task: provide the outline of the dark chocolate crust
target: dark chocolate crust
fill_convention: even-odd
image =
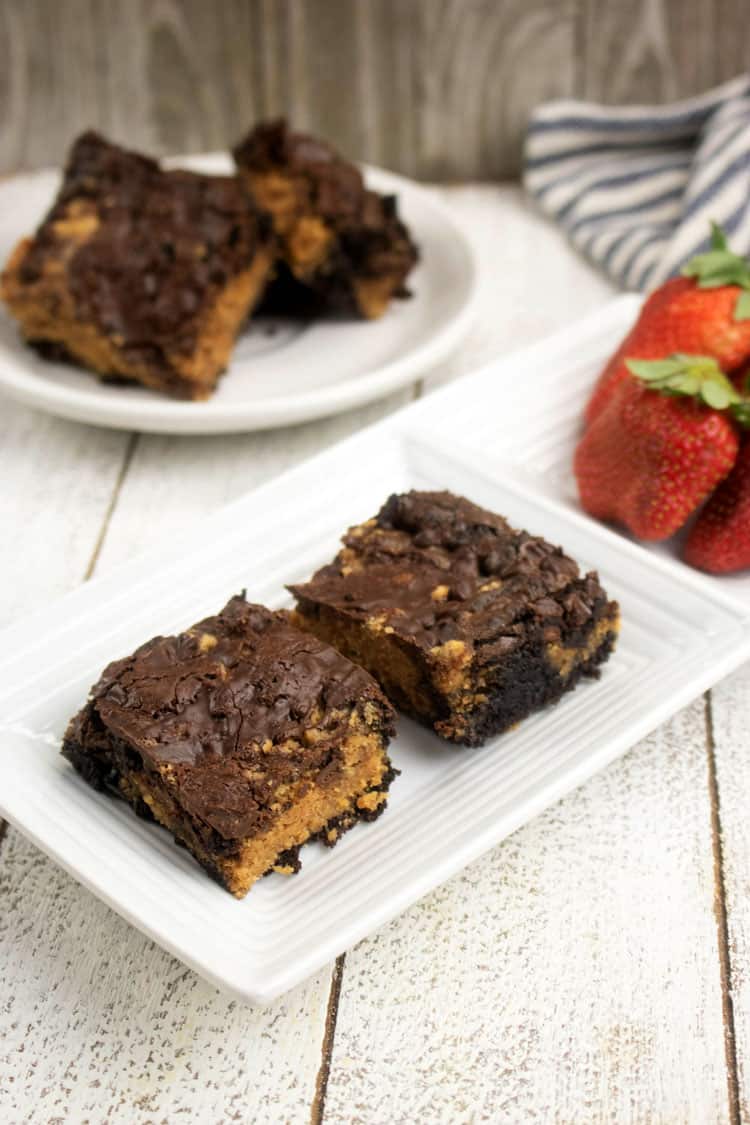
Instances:
[[[385,750],[394,728],[394,711],[372,678],[329,646],[291,626],[285,616],[250,603],[238,595],[218,613],[176,636],[154,638],[126,658],[110,664],[90,693],[89,701],[69,725],[61,751],[92,786],[124,796],[141,816],[153,817],[148,794],[156,794],[163,814],[157,815],[218,880],[229,886],[220,861],[242,856],[240,847],[270,831],[277,819],[313,792],[323,794],[349,785],[346,749],[353,735],[370,740],[376,757],[375,774],[362,791],[346,789],[335,817],[321,816],[310,836],[324,836],[329,844],[359,819],[369,819],[381,809],[392,772]],[[305,841],[298,839],[280,843],[279,852]]]
[[[298,283],[310,289],[316,298],[312,306],[317,313],[326,310],[375,316],[380,313],[368,311],[368,302],[359,290],[360,283],[382,282],[388,298],[409,296],[404,282],[418,259],[418,251],[398,214],[396,197],[367,190],[360,169],[340,156],[332,146],[317,138],[291,131],[283,119],[256,126],[233,151],[238,170],[258,207],[264,202],[258,197],[254,177],[270,173],[286,178],[295,199],[293,216],[286,209],[282,220],[273,215],[282,248],[282,260]],[[297,220],[312,217],[319,219],[332,236],[324,259],[310,271],[301,268],[290,251],[291,233]],[[282,285],[276,283],[271,304],[275,311],[285,312],[284,301],[289,300],[292,313],[305,300],[289,277]]]
[[[81,318],[122,339],[122,349],[145,349],[158,355],[170,350],[192,354],[200,330],[199,319],[206,302],[230,280],[246,268],[260,242],[268,239],[268,223],[251,210],[234,176],[208,176],[188,171],[162,171],[156,161],[109,143],[96,133],[86,132],[73,145],[58,198],[41,226],[21,272],[22,280],[35,281],[53,240],[52,225],[74,200],[91,202],[100,223],[97,233],[80,248],[68,264],[69,281]]]
[[[366,190],[361,172],[355,165],[347,161],[329,144],[322,139],[291,130],[284,118],[256,125],[232,151],[239,170],[270,171],[281,170],[304,175],[309,178],[310,195],[309,200],[316,212],[333,224],[342,227],[360,220],[364,209]]]
[[[14,310],[13,289],[30,291],[44,281],[48,261],[64,261],[65,283],[77,321],[92,328],[114,347],[124,364],[151,371],[169,392],[190,397],[191,383],[182,376],[179,359],[190,360],[204,343],[207,314],[233,281],[248,270],[260,248],[271,257],[272,237],[268,220],[256,212],[234,176],[204,175],[183,170],[165,171],[154,160],[110,143],[93,131],[82,134],[72,146],[57,197],[22,258],[5,299]],[[199,381],[211,385],[219,372],[208,370]],[[238,317],[238,327],[251,308],[248,303]],[[75,355],[75,338],[65,350]],[[69,249],[64,245],[70,229]]]
[[[475,745],[517,722],[533,710],[556,699],[583,675],[592,675],[611,652],[618,627],[618,606],[608,599],[595,573],[581,575],[577,564],[558,547],[510,526],[504,518],[447,492],[412,492],[391,496],[374,519],[349,531],[335,560],[318,571],[308,583],[290,587],[298,602],[298,622],[337,644],[348,655],[379,652],[364,663],[383,684],[395,704],[455,740]],[[416,688],[385,674],[378,662],[392,653],[416,666],[419,682]]]
[[[109,665],[91,692],[90,701],[71,722],[62,752],[67,755],[70,741],[94,749],[97,731],[107,730],[153,767],[170,765],[181,806],[227,840],[243,838],[262,827],[269,818],[269,798],[279,786],[309,774],[317,779],[338,767],[338,750],[351,710],[371,703],[377,710],[383,735],[393,733],[393,711],[368,673],[319,640],[292,627],[283,616],[235,596],[216,617],[204,619],[187,632],[171,637],[156,637],[125,658]],[[305,731],[314,726],[326,736],[310,746],[304,740]],[[279,749],[290,739],[300,744],[297,750]]]

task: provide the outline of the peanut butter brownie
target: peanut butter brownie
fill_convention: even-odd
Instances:
[[[412,492],[391,496],[375,518],[350,529],[343,539],[343,549],[306,584],[290,587],[298,602],[293,620],[372,672],[394,704],[449,740],[475,746],[514,725],[534,710],[557,700],[583,676],[593,676],[612,651],[619,626],[619,606],[608,599],[594,572],[582,576],[575,561],[541,538],[511,528],[505,519],[448,492]]]
[[[127,658],[110,664],[66,732],[62,752],[91,785],[122,797],[139,813],[164,824],[217,881],[239,898],[270,868],[287,872],[297,868],[297,848],[315,836],[330,844],[357,821],[374,819],[384,807],[393,773],[386,750],[395,718],[391,707],[369,674],[314,637],[300,632],[282,616],[237,596],[220,613],[173,637],[156,637]]]
[[[233,150],[240,176],[256,206],[270,215],[282,249],[278,276],[268,297],[278,312],[287,300],[294,309],[304,304],[305,290],[319,306],[372,318],[382,315],[393,297],[408,296],[404,281],[419,257],[405,225],[399,220],[396,199],[366,189],[361,172],[322,140],[291,131],[284,120],[259,125]]]
[[[186,171],[163,171],[154,160],[115,146],[90,131],[79,137],[72,147],[58,196],[34,237],[22,240],[13,252],[0,281],[0,294],[17,320],[27,341],[54,358],[69,358],[105,376],[136,382],[180,398],[203,399],[210,394],[229,359],[235,336],[266,286],[274,257],[269,222],[255,212],[235,177],[202,175]]]

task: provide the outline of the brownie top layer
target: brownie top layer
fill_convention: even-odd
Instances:
[[[531,631],[550,644],[586,628],[607,600],[595,573],[582,577],[575,561],[543,539],[512,528],[505,519],[448,492],[412,492],[391,496],[374,519],[351,529],[343,539],[344,546],[332,563],[319,570],[308,583],[290,587],[304,611],[306,604],[326,606],[357,621],[377,620],[389,631],[427,650],[453,640],[470,643],[489,660],[513,649]]]
[[[327,771],[333,777],[341,764],[340,743],[348,732],[352,710],[362,713],[368,703],[374,704],[375,729],[387,737],[392,733],[393,711],[373,679],[328,645],[290,626],[283,615],[252,604],[240,596],[231,599],[221,612],[176,636],[154,638],[128,657],[110,664],[92,691],[89,706],[75,721],[85,741],[92,710],[107,730],[138,751],[144,762],[171,770],[183,807],[208,823],[225,838],[242,838],[258,823],[259,814],[272,803],[279,787],[308,777],[324,784]]]
[[[322,218],[338,235],[340,248],[351,270],[367,278],[393,274],[405,276],[418,260],[418,252],[398,214],[396,196],[382,195],[366,188],[361,172],[355,165],[341,157],[330,145],[316,138],[290,130],[284,119],[256,126],[233,151],[238,168],[253,173],[275,172],[295,178],[298,188],[297,200],[301,207]]]
[[[258,172],[282,171],[288,174],[303,177],[307,180],[310,193],[309,205],[334,226],[364,220],[366,211],[372,220],[382,220],[378,210],[379,197],[365,188],[362,175],[355,165],[345,160],[327,143],[311,136],[291,131],[284,119],[257,125],[233,151],[238,168]]]
[[[21,282],[32,283],[40,279],[47,261],[65,254],[68,284],[81,319],[94,325],[124,348],[159,348],[166,352],[192,354],[200,328],[200,318],[207,305],[232,278],[249,267],[258,244],[269,238],[266,220],[257,217],[235,177],[204,175],[186,171],[163,171],[154,160],[113,145],[94,132],[86,132],[73,143],[58,196],[35,237],[20,272]],[[69,258],[65,253],[67,243],[74,248]]]

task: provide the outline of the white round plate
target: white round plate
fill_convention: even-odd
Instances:
[[[477,268],[472,247],[453,216],[429,190],[393,173],[366,167],[367,184],[380,192],[398,194],[399,208],[420,249],[421,261],[409,279],[413,298],[395,302],[378,321],[299,322],[272,320],[253,320],[238,341],[228,370],[207,402],[193,403],[172,400],[142,388],[107,385],[74,366],[45,361],[24,344],[7,310],[0,311],[0,388],[18,400],[58,415],[104,426],[151,432],[205,434],[273,428],[332,414],[369,402],[411,382],[443,359],[458,343],[469,326],[476,292]],[[19,238],[35,229],[51,202],[59,184],[59,172],[45,171],[11,178],[0,185],[0,255],[4,261]],[[221,153],[172,161],[199,171],[221,173],[231,170],[229,158]]]

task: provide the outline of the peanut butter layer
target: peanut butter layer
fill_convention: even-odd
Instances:
[[[393,727],[393,711],[372,678],[329,646],[291,626],[283,616],[236,597],[221,612],[177,636],[154,638],[131,656],[110,665],[93,688],[88,703],[70,723],[62,751],[90,783],[123,796],[138,811],[163,823],[224,886],[242,896],[257,878],[277,864],[278,857],[322,833],[331,844],[341,829],[381,812],[392,773],[386,750]]]
[[[202,175],[185,171],[163,171],[154,160],[120,148],[89,131],[73,144],[58,197],[35,235],[17,245],[0,280],[0,294],[19,323],[24,336],[44,354],[71,359],[105,376],[134,381],[177,397],[200,399],[210,394],[229,359],[236,335],[266,286],[275,254],[267,221],[257,215],[234,177]]]
[[[451,740],[475,744],[514,725],[533,710],[557,699],[583,675],[593,675],[612,650],[619,625],[619,606],[608,599],[594,572],[582,576],[575,561],[547,541],[512,528],[504,518],[447,492],[413,492],[391,496],[375,518],[350,529],[335,560],[318,571],[308,583],[290,587],[297,600],[295,623],[329,642],[371,671],[394,703]]]
[[[404,282],[418,259],[417,250],[399,217],[395,198],[366,189],[360,170],[321,140],[291,131],[283,120],[258,126],[233,150],[240,177],[256,206],[270,215],[281,248],[280,268],[267,300],[274,311],[295,311],[305,306],[305,293],[309,299],[309,307],[354,312],[369,319],[382,315],[393,298],[408,295]]]

